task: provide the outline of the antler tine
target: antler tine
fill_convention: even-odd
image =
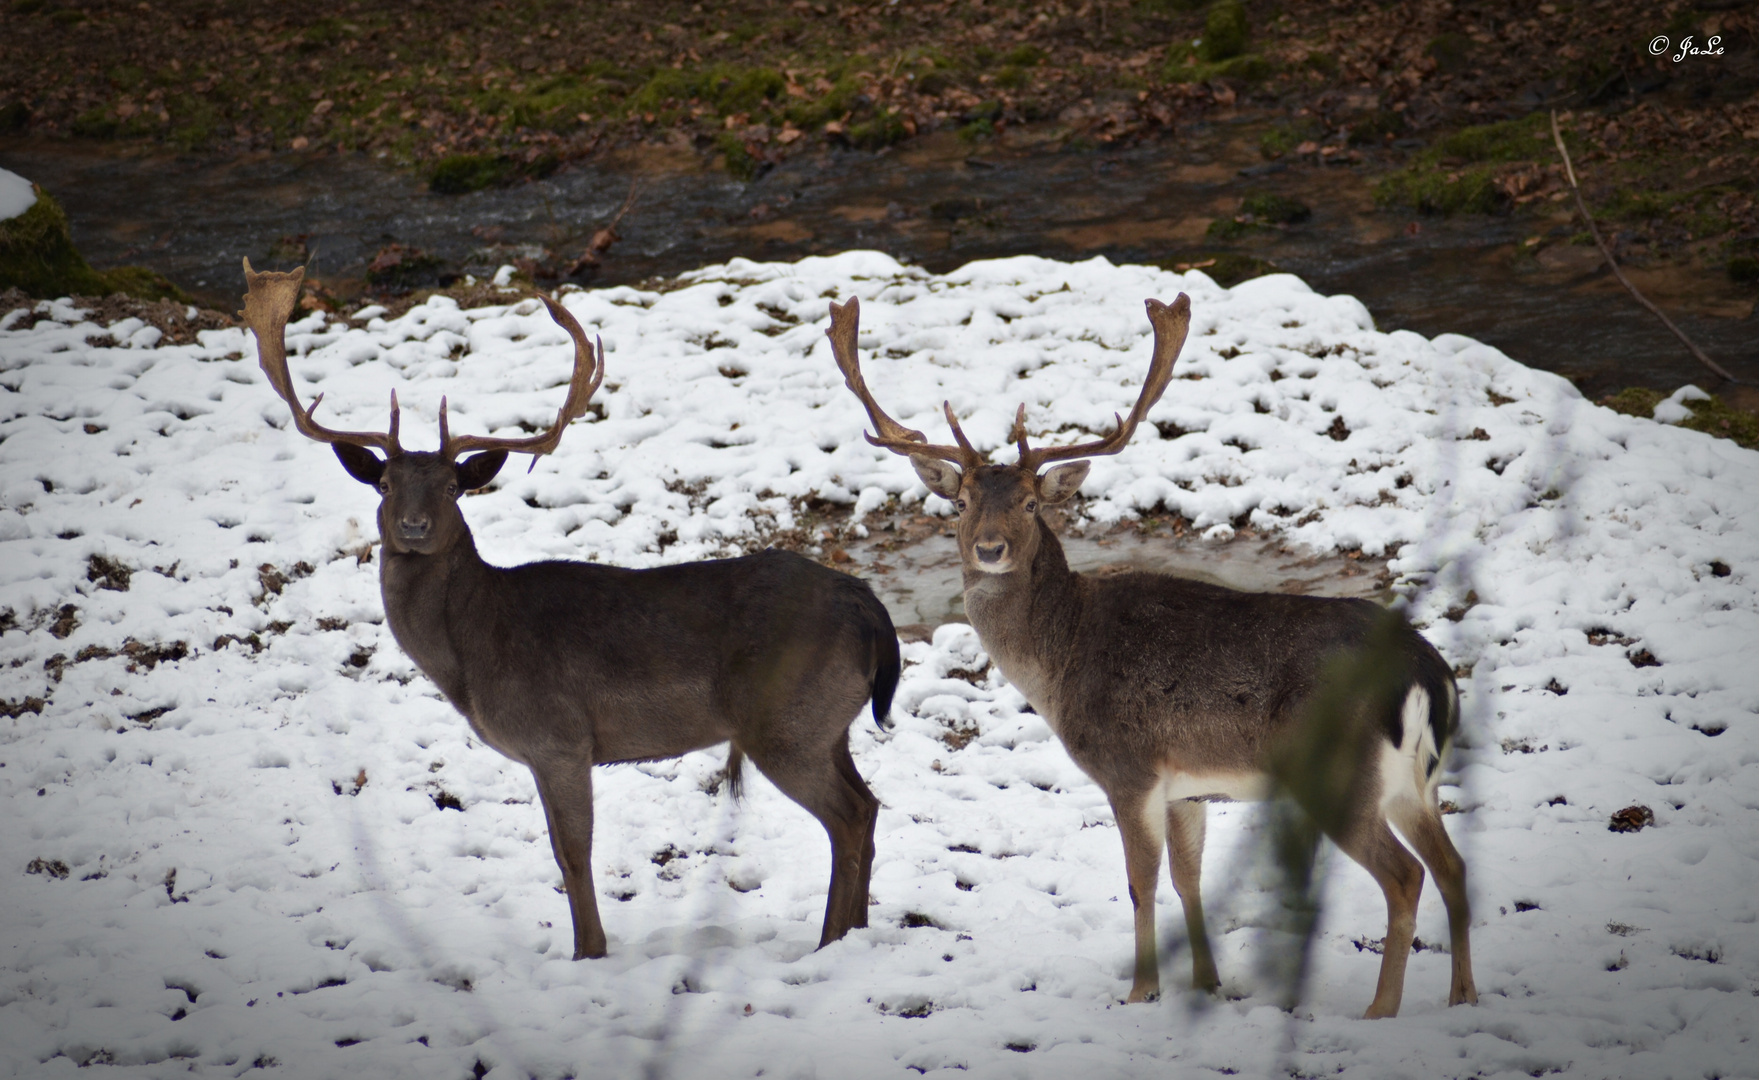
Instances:
[[[1049,462],[1119,453],[1129,441],[1140,422],[1164,393],[1172,377],[1172,369],[1189,331],[1190,301],[1186,294],[1180,293],[1170,306],[1150,297],[1145,303],[1154,334],[1154,352],[1140,395],[1126,419],[1114,415],[1116,427],[1108,435],[1090,442],[1058,447],[1027,448],[1024,436],[1023,417],[1016,422],[1021,449],[1019,467],[1032,471]]]
[[[313,414],[324,396],[318,393],[309,408],[301,405],[288,367],[285,345],[285,327],[297,305],[304,274],[303,267],[290,272],[255,272],[246,256],[242,262],[248,289],[240,316],[257,338],[260,365],[274,390],[290,406],[297,431],[310,438],[325,443],[342,443],[382,449],[389,457],[403,453],[398,441],[399,415],[394,390],[392,394],[389,430],[385,433],[340,431],[327,428],[314,421]]]
[[[964,437],[948,404],[944,407],[958,446],[930,444],[923,432],[907,428],[890,417],[878,404],[870,392],[860,371],[857,346],[859,313],[859,298],[853,297],[841,305],[834,301],[830,303],[831,326],[827,333],[835,361],[845,377],[846,385],[864,406],[877,433],[864,435],[868,442],[900,454],[940,459],[956,463],[967,470],[983,463],[983,458]]]
[[[541,297],[551,317],[565,329],[575,344],[575,365],[567,396],[555,422],[546,432],[531,437],[515,439],[465,435],[453,437],[448,434],[444,400],[440,418],[442,437],[441,454],[450,461],[467,450],[501,450],[532,455],[532,469],[538,456],[550,453],[556,448],[568,423],[585,413],[591,398],[603,381],[605,364],[602,339],[597,340],[596,349],[588,343],[583,330],[566,308],[547,297]]]

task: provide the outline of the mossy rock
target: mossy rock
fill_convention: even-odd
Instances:
[[[1406,205],[1425,213],[1447,215],[1462,213],[1497,213],[1508,206],[1506,194],[1496,187],[1491,168],[1478,168],[1449,172],[1415,169],[1384,178],[1374,187],[1374,200],[1381,206]]]
[[[517,170],[511,159],[503,156],[468,154],[457,154],[440,159],[430,170],[429,189],[438,194],[462,194],[485,189],[505,182],[513,177]]]
[[[1216,63],[1241,56],[1245,51],[1249,28],[1247,15],[1241,0],[1221,0],[1206,15],[1203,35],[1197,48],[1199,57],[1206,62]]]
[[[1178,272],[1193,269],[1200,270],[1224,288],[1230,288],[1244,281],[1282,271],[1280,267],[1270,261],[1241,253],[1210,251],[1186,253],[1175,259],[1164,260],[1152,264],[1162,269]]]
[[[73,244],[66,216],[59,204],[41,188],[33,185],[38,201],[23,213],[0,223],[0,291],[15,287],[36,298],[53,298],[72,295],[104,296],[117,291],[146,300],[169,298],[188,303],[188,295],[158,273],[141,267],[122,267],[106,271],[94,270]]]
[[[1295,224],[1311,219],[1312,211],[1308,205],[1296,199],[1273,193],[1260,192],[1248,194],[1243,200],[1242,212],[1253,215],[1257,220],[1278,224]]]

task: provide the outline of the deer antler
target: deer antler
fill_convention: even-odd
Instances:
[[[391,394],[391,417],[387,433],[336,431],[316,423],[312,416],[324,395],[318,394],[309,408],[302,407],[292,383],[285,348],[285,327],[297,304],[304,273],[303,267],[290,272],[254,272],[246,257],[243,264],[248,290],[240,316],[257,337],[260,366],[278,395],[290,406],[297,431],[317,441],[380,448],[389,457],[399,456],[403,452],[398,442],[399,412],[394,389]]]
[[[931,458],[954,462],[967,471],[984,463],[983,457],[971,445],[963,434],[948,402],[943,402],[943,408],[957,442],[956,446],[929,444],[922,432],[904,427],[884,412],[867,387],[859,367],[857,348],[859,309],[859,298],[853,298],[840,305],[834,301],[830,304],[831,326],[827,333],[835,359],[845,378],[846,384],[865,407],[877,433],[864,435],[868,442],[904,455]]]
[[[1018,467],[1034,474],[1045,463],[1119,453],[1127,444],[1140,422],[1162,395],[1171,379],[1173,366],[1189,332],[1190,304],[1187,294],[1180,293],[1170,306],[1150,297],[1145,303],[1154,333],[1154,351],[1140,396],[1127,418],[1115,417],[1117,426],[1110,434],[1094,441],[1066,446],[1033,448],[1028,447],[1024,425],[1024,404],[1018,413],[1010,438],[1017,441],[1020,455]]]
[[[495,450],[531,454],[533,468],[537,456],[550,453],[556,448],[569,422],[585,413],[589,401],[601,384],[604,376],[604,353],[602,339],[598,340],[596,351],[587,341],[583,330],[567,309],[547,297],[541,297],[552,318],[568,332],[575,345],[575,365],[567,397],[554,424],[542,434],[516,439],[466,435],[453,437],[448,433],[446,403],[443,397],[439,418],[442,456],[449,460],[466,451]]]

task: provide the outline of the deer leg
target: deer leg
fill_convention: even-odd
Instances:
[[[1466,888],[1466,867],[1446,831],[1438,809],[1431,807],[1413,807],[1402,804],[1395,808],[1395,824],[1411,843],[1432,874],[1444,898],[1449,920],[1452,973],[1448,1004],[1477,1003],[1477,996],[1470,958],[1469,927],[1470,914]]]
[[[819,820],[828,834],[832,851],[832,867],[819,949],[844,936],[851,927],[867,925],[867,886],[873,855],[872,839],[879,803],[860,777],[849,754],[844,731],[825,755],[805,756],[795,748],[784,749],[773,746],[746,746],[753,763],[785,794]]]
[[[552,767],[541,773],[534,767],[533,772],[546,816],[553,852],[562,874],[569,901],[574,931],[574,960],[604,957],[607,952],[606,938],[599,916],[590,865],[593,811],[590,762],[569,762],[560,767]]]
[[[1173,883],[1183,905],[1193,964],[1193,986],[1198,990],[1214,992],[1219,986],[1219,979],[1207,935],[1200,891],[1201,867],[1206,828],[1206,804],[1187,800],[1177,800],[1167,804],[1167,844]]]
[[[1414,936],[1416,910],[1424,875],[1422,865],[1396,838],[1384,819],[1377,814],[1361,821],[1351,833],[1333,838],[1344,852],[1368,870],[1383,890],[1388,907],[1388,928],[1383,944],[1381,967],[1375,995],[1364,1015],[1368,1020],[1396,1016],[1400,1005],[1405,971]]]
[[[1126,798],[1112,797],[1111,802],[1123,843],[1130,898],[1134,909],[1135,962],[1132,987],[1126,1001],[1133,1003],[1158,998],[1160,990],[1155,920],[1155,898],[1167,811],[1157,795],[1153,799],[1137,794]]]
[[[864,823],[856,829],[861,838],[860,867],[857,881],[849,902],[851,907],[847,925],[851,928],[866,928],[869,924],[868,915],[871,875],[875,855],[874,836],[880,804],[858,772],[848,749],[846,736],[836,757],[838,771],[862,808]]]

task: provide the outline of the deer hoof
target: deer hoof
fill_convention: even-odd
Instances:
[[[1147,987],[1133,987],[1130,993],[1126,999],[1126,1003],[1136,1003],[1156,1001],[1160,998],[1160,988],[1156,985]]]

